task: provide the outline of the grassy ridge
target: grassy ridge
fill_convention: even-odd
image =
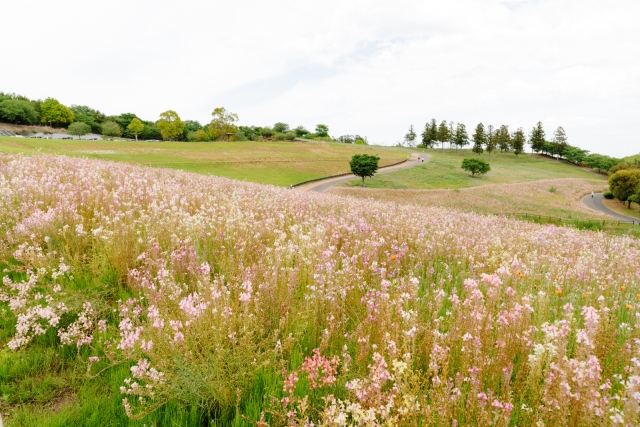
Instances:
[[[40,152],[115,161],[119,161],[148,166],[176,169],[203,174],[209,174],[259,183],[286,186],[308,180],[349,171],[348,161],[354,153],[363,153],[380,155],[380,165],[387,165],[400,161],[410,155],[408,150],[391,147],[368,147],[331,143],[273,142],[141,142],[26,139],[6,137],[0,137],[0,152],[11,153],[29,153]]]
[[[366,186],[374,188],[417,189],[459,188],[472,187],[490,184],[504,184],[548,179],[571,178],[595,179],[605,181],[605,177],[587,170],[540,156],[524,154],[517,157],[512,153],[492,153],[490,162],[491,171],[484,176],[472,177],[471,174],[461,169],[462,158],[478,156],[469,150],[462,150],[458,151],[420,150],[429,154],[430,160],[423,165],[391,173],[378,175],[367,181]],[[488,161],[488,155],[484,153],[478,157]],[[349,185],[359,185],[358,181],[352,181]]]

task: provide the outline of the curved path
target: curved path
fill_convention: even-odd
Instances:
[[[336,185],[350,181],[355,179],[359,179],[359,177],[354,175],[349,175],[342,177],[330,178],[301,185],[295,188],[302,191],[313,192],[318,192],[320,193]],[[391,172],[410,168],[426,162],[428,158],[428,155],[420,153],[412,153],[411,157],[404,163],[397,165],[382,167],[378,169],[377,174]]]
[[[626,221],[633,222],[640,225],[640,219],[627,216],[623,215],[612,210],[606,207],[603,203],[603,193],[594,193],[592,198],[590,194],[586,196],[582,199],[582,203],[589,208],[608,215],[613,217],[621,221]]]

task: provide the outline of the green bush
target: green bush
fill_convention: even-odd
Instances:
[[[274,139],[277,141],[284,141],[286,138],[286,134],[282,133],[277,133],[274,135]]]
[[[475,158],[467,158],[462,160],[462,169],[466,170],[472,173],[472,177],[476,174],[484,174],[490,171],[490,165],[485,161],[481,159]]]
[[[606,199],[612,199],[614,198],[614,194],[610,191],[608,190],[603,193],[603,197]]]

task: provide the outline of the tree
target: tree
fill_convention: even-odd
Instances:
[[[524,151],[524,146],[526,139],[524,132],[522,128],[518,128],[513,134],[513,137],[509,139],[511,139],[511,144],[513,148],[516,157]]]
[[[497,145],[502,153],[510,150],[512,144],[511,136],[507,125],[501,125],[497,131],[495,136]],[[524,140],[522,143],[521,152],[522,152],[524,145]]]
[[[483,152],[483,146],[486,142],[486,136],[483,123],[479,123],[476,128],[474,133],[472,136],[474,143],[472,150],[475,153],[479,155]]]
[[[591,168],[596,169],[600,172],[606,172],[610,170],[614,166],[620,162],[620,159],[610,157],[594,153],[588,155],[584,160],[585,165]]]
[[[435,144],[437,140],[437,124],[435,119],[432,119],[431,122],[427,122],[425,125],[424,130],[421,135],[422,137],[422,145],[426,148],[432,148]]]
[[[458,123],[455,132],[455,136],[454,140],[456,146],[461,148],[469,144],[469,138],[466,129],[465,125],[463,124]]]
[[[590,151],[567,145],[563,151],[562,156],[568,161],[575,164],[580,164],[584,162]]]
[[[133,133],[137,142],[138,139],[138,134],[144,130],[144,125],[141,120],[136,117],[131,121],[127,127],[127,129]]]
[[[359,145],[368,145],[368,143],[366,137],[364,139],[356,135],[356,138],[354,144]]]
[[[102,135],[107,138],[111,139],[114,137],[118,137],[122,135],[122,129],[118,123],[111,121],[106,121],[102,126]]]
[[[452,147],[455,143],[455,134],[454,123],[455,122],[451,121],[449,123],[449,137],[450,153],[452,149]]]
[[[308,134],[311,133],[302,126],[299,126],[292,130],[295,132],[297,138],[298,137],[303,137]]]
[[[200,129],[198,130],[189,134],[190,135],[189,140],[193,141],[202,142],[206,141],[208,140],[208,136],[204,130]]]
[[[417,136],[414,130],[413,125],[410,125],[409,131],[405,136],[404,141],[407,146],[413,148],[415,145],[415,141]]]
[[[442,151],[444,151],[444,143],[450,141],[450,137],[451,137],[449,128],[446,121],[442,121],[438,127],[437,129],[436,138],[441,144],[442,146]]]
[[[81,122],[75,122],[68,126],[67,133],[69,134],[78,136],[78,139],[81,139],[81,137],[91,132],[91,128],[88,124]]]
[[[366,154],[357,154],[352,157],[350,163],[350,167],[353,174],[362,178],[362,185],[364,188],[364,183],[365,177],[373,177],[375,173],[378,169],[378,163],[380,157]]]
[[[48,98],[40,104],[40,121],[44,124],[49,123],[49,125],[53,127],[55,125],[64,126],[74,122],[74,114],[69,108],[61,104],[60,102],[53,98]]]
[[[616,198],[622,202],[628,201],[630,209],[631,202],[628,198],[638,192],[640,181],[640,170],[636,169],[625,169],[623,170],[619,170],[609,177],[609,183],[610,189]]]
[[[38,114],[31,102],[19,99],[7,99],[0,102],[0,120],[13,123],[34,124],[38,122]]]
[[[315,131],[318,136],[324,138],[329,136],[329,127],[326,125],[322,124],[318,124],[317,126],[316,124],[316,129]]]
[[[273,128],[274,132],[279,133],[285,133],[289,131],[289,125],[285,123],[281,122],[278,122],[274,124]]]
[[[485,161],[481,159],[477,158],[467,158],[462,160],[462,169],[466,170],[472,173],[472,177],[476,174],[484,174],[490,171],[490,165]]]
[[[530,142],[532,150],[537,153],[543,150],[545,142],[545,134],[542,123],[538,122],[536,126],[532,130],[530,136]]]
[[[486,140],[485,144],[486,148],[486,150],[489,154],[488,158],[490,159],[491,152],[494,151],[495,148],[497,144],[496,138],[496,134],[494,131],[494,127],[490,124],[487,129]]]
[[[553,142],[557,145],[556,151],[558,162],[562,155],[568,145],[567,141],[567,137],[564,130],[560,125],[554,133],[554,138]]]
[[[168,110],[160,114],[160,119],[156,123],[157,127],[159,128],[162,135],[163,139],[171,141],[177,136],[182,134],[184,130],[185,124],[180,118],[176,112],[172,110]]]
[[[220,139],[225,140],[231,134],[235,135],[238,129],[235,124],[238,120],[238,115],[233,113],[227,112],[224,107],[214,108],[212,115],[213,118],[209,125],[209,134],[213,140],[218,140]]]

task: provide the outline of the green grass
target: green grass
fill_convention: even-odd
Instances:
[[[395,163],[404,159],[410,154],[409,150],[393,147],[366,147],[334,143],[264,142],[159,142],[56,140],[0,137],[0,152],[11,153],[29,153],[40,152],[115,161],[120,161],[149,166],[177,169],[204,174],[209,174],[260,183],[282,186],[287,186],[308,180],[350,171],[348,162],[353,154],[361,153],[376,154],[381,157],[381,165]]]
[[[492,153],[490,164],[492,170],[485,175],[473,177],[461,168],[462,159],[478,156],[469,150],[456,151],[422,150],[430,156],[429,160],[422,165],[412,168],[378,175],[371,179],[366,179],[366,186],[374,188],[421,189],[461,188],[479,186],[490,184],[502,184],[560,178],[581,178],[606,180],[606,177],[581,168],[540,156],[527,154],[522,154],[516,157],[513,153]],[[488,155],[484,153],[478,157],[488,161]],[[352,181],[346,185],[359,185],[359,181]]]

